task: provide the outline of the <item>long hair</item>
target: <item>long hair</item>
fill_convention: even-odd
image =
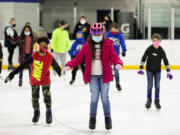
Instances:
[[[24,33],[25,29],[28,28],[29,28],[30,32],[30,35],[29,36],[33,39],[34,39],[32,29],[30,26],[27,25],[25,26],[24,27],[21,34],[21,38],[24,39],[25,39],[26,35]]]
[[[95,44],[100,44],[101,54],[102,52],[102,48],[104,43],[105,35],[103,35],[103,39],[100,43],[96,43],[92,40],[92,36],[89,37],[88,41],[90,45],[92,54],[93,61],[95,58]]]

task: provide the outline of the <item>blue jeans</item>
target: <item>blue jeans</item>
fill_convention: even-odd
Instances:
[[[161,72],[152,72],[148,70],[146,70],[147,76],[147,84],[148,82],[147,91],[147,98],[152,98],[152,94],[153,82],[153,78],[155,82],[154,81],[155,89],[155,99],[159,99],[160,87]]]
[[[97,109],[99,97],[100,94],[101,98],[101,101],[103,105],[104,115],[106,116],[110,116],[110,109],[109,92],[109,83],[103,83],[102,80],[103,80],[102,75],[91,75],[90,86],[91,96],[90,111],[90,115],[91,117],[95,117],[97,113]]]
[[[19,80],[22,80],[23,76],[23,70],[19,72]],[[31,54],[25,54],[25,60],[28,60],[31,56]],[[31,68],[30,70],[30,63],[28,66],[29,74],[30,77]]]
[[[114,71],[116,84],[119,84],[119,70],[114,67],[116,66],[113,66],[113,69]]]

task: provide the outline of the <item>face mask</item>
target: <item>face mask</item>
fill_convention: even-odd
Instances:
[[[115,35],[119,32],[112,32],[113,35]]]
[[[92,35],[92,40],[97,43],[101,42],[103,38],[103,35],[99,36],[96,36]]]
[[[157,42],[153,42],[153,44],[155,47],[159,47],[160,45],[160,41],[155,41]]]
[[[86,20],[80,20],[80,22],[83,26],[86,22]]]
[[[43,46],[41,46],[39,50],[40,52],[44,54],[45,53],[47,52],[47,48]]]
[[[25,35],[28,36],[30,35],[30,32],[24,32]]]
[[[14,27],[16,27],[16,24],[11,25]]]
[[[83,39],[81,38],[75,38],[79,41],[81,41]]]

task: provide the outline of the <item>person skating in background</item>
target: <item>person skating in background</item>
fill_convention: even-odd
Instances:
[[[2,68],[3,56],[2,45],[0,41],[0,79],[1,77]]]
[[[145,105],[145,106],[148,110],[151,106],[152,100],[152,95],[153,81],[154,79],[155,91],[155,98],[154,102],[157,109],[161,109],[160,100],[160,88],[161,70],[161,62],[162,58],[166,67],[167,73],[167,78],[169,78],[171,80],[173,77],[171,73],[170,72],[169,63],[164,50],[160,45],[161,41],[162,40],[160,35],[156,33],[152,35],[152,45],[149,46],[146,50],[142,58],[140,66],[140,71],[139,69],[138,74],[142,75],[144,74],[143,67],[144,64],[146,60],[147,62],[146,66],[147,82],[148,86],[147,87],[147,101]]]
[[[10,24],[7,24],[9,25],[5,27],[4,32],[4,36],[5,38],[4,42],[4,46],[7,47],[9,55],[8,58],[8,69],[14,69],[12,60],[13,60],[14,51],[18,44],[18,39],[19,41],[18,37],[18,34],[14,28],[15,26],[16,28],[16,20],[15,18],[11,18],[10,20]]]
[[[85,16],[81,16],[80,21],[76,24],[73,34],[73,38],[76,39],[76,34],[78,31],[82,31],[84,34],[85,39],[87,42],[87,40],[90,35],[89,31],[90,29],[90,25],[91,24],[87,23],[87,20]]]
[[[26,27],[25,25],[20,36],[19,49],[19,61],[20,65],[24,63],[24,62],[30,58],[33,51],[34,39],[32,30],[30,26],[26,25]],[[23,70],[19,72],[19,86],[22,86],[23,80],[22,82],[23,78]],[[28,65],[29,74],[30,76],[30,65]]]
[[[61,75],[61,70],[53,57],[47,50],[49,42],[48,38],[46,37],[42,37],[38,39],[37,42],[39,45],[39,50],[33,53],[31,57],[21,65],[15,70],[11,72],[5,80],[5,83],[13,79],[16,74],[21,71],[28,65],[31,64],[31,69],[30,82],[32,90],[32,104],[34,111],[34,115],[32,119],[33,124],[34,123],[38,122],[40,115],[39,96],[40,86],[42,86],[43,95],[44,97],[44,101],[46,105],[46,123],[48,124],[52,123],[52,117],[51,104],[51,100],[50,83],[51,85],[50,78],[50,73],[49,69],[51,65],[58,74],[60,77]]]
[[[83,32],[80,31],[76,33],[76,39],[72,45],[70,50],[69,53],[71,57],[71,60],[73,60],[77,54],[78,54],[82,47],[85,43],[84,35]],[[72,71],[72,78],[70,82],[70,84],[73,84],[75,80],[77,71],[79,66],[75,67],[74,67]],[[81,65],[81,69],[84,74],[84,61]]]
[[[126,51],[127,51],[125,42],[124,38],[120,32],[119,31],[119,25],[117,23],[113,23],[111,26],[111,30],[106,34],[106,37],[112,40],[113,41],[113,45],[118,56],[120,55],[120,46],[122,49],[122,56],[125,57],[126,55]],[[114,65],[115,80],[116,82],[116,87],[119,92],[121,89],[122,89],[120,83],[119,72],[115,67]]]
[[[65,71],[69,71],[70,69],[75,67],[79,65],[84,62],[85,62],[84,78],[84,82],[90,84],[91,97],[90,110],[89,128],[91,129],[95,129],[96,125],[96,118],[99,95],[101,96],[101,100],[103,105],[105,120],[105,128],[108,130],[112,128],[112,124],[110,107],[109,94],[109,82],[113,80],[111,62],[115,65],[117,69],[121,69],[123,64],[118,55],[117,55],[113,46],[113,41],[108,39],[104,39],[105,30],[105,26],[100,23],[95,23],[90,27],[90,32],[92,36],[83,46],[81,50],[76,56],[73,60],[69,61],[64,69]]]
[[[105,25],[106,31],[107,32],[110,30],[112,22],[111,17],[107,15],[105,15],[104,18],[103,24]]]
[[[55,29],[53,32],[52,36],[52,40],[51,45],[53,46],[51,46],[53,50],[56,61],[59,63],[59,60],[63,69],[64,68],[66,63],[66,59],[67,59],[66,57],[67,53],[70,49],[70,44],[69,35],[66,29],[65,31],[65,29],[68,25],[66,21],[61,21],[60,23],[60,27]],[[62,73],[65,74],[65,73],[66,72]]]

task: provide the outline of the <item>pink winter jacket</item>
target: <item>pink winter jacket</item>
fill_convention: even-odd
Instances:
[[[115,65],[119,64],[123,66],[123,63],[119,57],[116,53],[115,50],[113,46],[113,41],[108,39],[104,39],[104,43],[102,48],[102,52],[101,56],[103,72],[103,83],[107,83],[108,82],[113,81],[113,77],[112,72],[111,62]],[[79,65],[83,62],[85,61],[85,63],[84,78],[83,76],[85,83],[90,82],[91,72],[92,55],[91,51],[91,47],[88,41],[83,46],[81,50],[76,56],[75,58],[67,63],[66,66],[73,68]]]

